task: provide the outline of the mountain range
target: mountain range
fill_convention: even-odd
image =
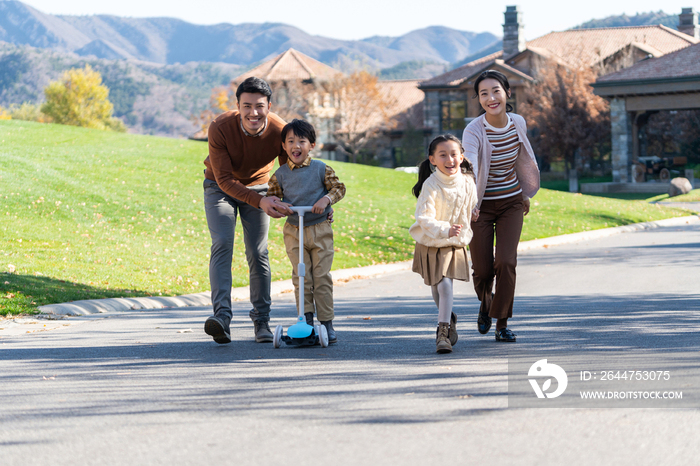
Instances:
[[[381,79],[421,79],[428,78],[501,49],[501,38],[489,33],[476,33],[435,26],[413,31],[399,37],[376,36],[356,41],[346,41],[311,35],[293,26],[275,23],[201,26],[170,18],[125,18],[105,15],[89,16],[62,16],[45,14],[19,1],[0,0],[0,106],[42,103],[44,86],[60,77],[63,71],[88,64],[101,73],[110,93],[115,115],[128,125],[131,132],[179,137],[193,134],[197,129],[191,118],[209,106],[209,97],[214,87],[226,85],[236,76],[292,47],[344,72],[359,68],[374,70]],[[678,17],[660,11],[629,16],[623,15],[591,20],[581,24],[579,28],[604,27],[656,24],[677,25]]]
[[[490,33],[475,33],[436,26],[410,32],[400,37],[375,36],[361,40],[349,41],[311,35],[293,26],[278,23],[197,25],[173,18],[128,18],[105,15],[83,16],[69,16],[45,14],[19,1],[3,0],[0,4],[0,41],[107,59],[132,59],[161,64],[197,62],[217,62],[241,65],[252,65],[274,57],[291,47],[322,62],[344,68],[353,64],[376,69],[391,67],[403,62],[424,60],[444,64],[453,63],[496,43],[501,39]]]

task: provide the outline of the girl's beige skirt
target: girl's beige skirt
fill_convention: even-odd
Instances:
[[[469,281],[469,264],[466,247],[428,247],[422,244],[416,243],[412,270],[422,276],[426,285],[432,286],[437,284],[445,277],[451,278],[456,280]]]

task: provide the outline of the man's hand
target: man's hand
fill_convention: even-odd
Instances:
[[[471,221],[473,222],[477,221],[481,210],[475,207],[472,212],[472,217]]]
[[[273,218],[280,218],[293,213],[293,211],[288,208],[292,205],[282,202],[277,196],[272,196],[268,197],[265,197],[261,200],[259,205],[262,210],[269,216]]]
[[[524,198],[523,201],[523,213],[525,217],[529,212],[530,210],[530,199],[528,198]]]
[[[324,196],[316,202],[313,206],[311,212],[317,214],[322,214],[327,206],[330,204],[330,200],[328,197]]]

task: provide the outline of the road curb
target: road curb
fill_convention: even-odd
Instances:
[[[664,227],[669,227],[700,223],[700,216],[696,215],[666,219],[657,221],[634,224],[576,233],[522,242],[518,245],[518,251],[520,252],[538,248],[547,248],[547,247],[605,237],[621,233],[649,230]]]
[[[193,294],[171,297],[111,298],[91,300],[85,300],[40,306],[39,311],[44,314],[63,315],[86,315],[100,313],[122,312],[132,310],[161,309],[211,306],[210,291]],[[700,223],[700,216],[681,217],[583,232],[521,242],[518,248],[519,252],[599,238],[621,233],[638,231]],[[411,269],[412,260],[400,262],[332,271],[334,283],[339,284],[358,279],[364,279],[388,273]],[[290,279],[271,283],[271,295],[293,292],[294,287]],[[231,296],[234,301],[245,301],[249,299],[249,287],[232,288]]]

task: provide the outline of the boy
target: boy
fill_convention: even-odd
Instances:
[[[283,128],[281,134],[282,146],[287,155],[287,162],[278,169],[270,178],[267,196],[277,196],[287,203],[297,206],[313,205],[313,210],[304,216],[304,248],[303,255],[307,273],[304,281],[305,291],[304,313],[308,324],[313,325],[314,307],[318,319],[327,329],[330,343],[338,342],[332,323],[334,317],[333,304],[333,286],[330,272],[334,253],[333,244],[333,234],[330,223],[327,219],[328,213],[332,210],[330,206],[343,198],[346,191],[345,185],[338,178],[332,168],[320,161],[309,158],[309,153],[315,146],[316,135],[313,126],[306,121],[294,119]],[[298,276],[299,250],[298,214],[289,215],[283,229],[286,250],[293,267],[293,280],[297,305],[299,307],[299,280]]]

